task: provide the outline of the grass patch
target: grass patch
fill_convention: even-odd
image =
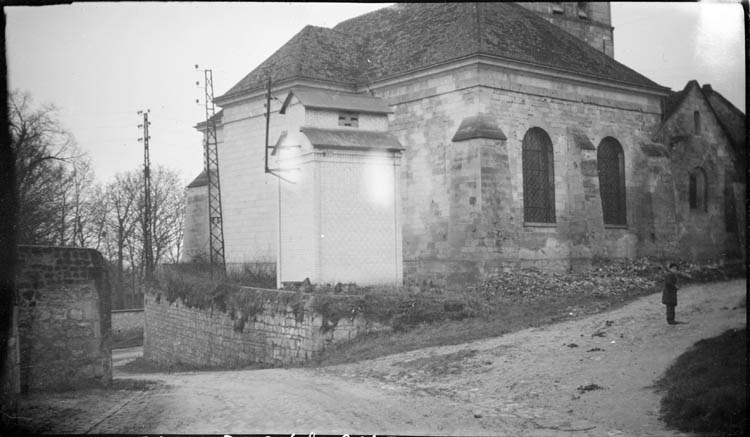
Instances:
[[[446,320],[438,322],[420,324],[402,331],[382,331],[362,334],[350,341],[332,344],[310,362],[309,366],[327,366],[374,359],[383,356],[429,347],[460,344],[472,341],[498,336],[528,328],[541,326],[621,307],[635,298],[651,293],[644,292],[623,296],[613,295],[606,298],[590,296],[575,296],[571,297],[551,296],[521,300],[507,298],[495,300],[496,308],[489,313],[460,320]]]
[[[165,365],[167,364],[160,364],[148,361],[141,357],[139,357],[117,368],[124,373],[138,374],[165,373],[194,372],[207,371],[239,370],[238,369],[246,370],[272,368],[274,366],[261,363],[250,364],[241,366],[216,366],[212,365],[200,366],[190,364],[180,363]],[[127,381],[126,378],[121,381]]]
[[[156,381],[138,379],[118,378],[113,379],[113,380],[111,389],[116,390],[139,391],[147,391],[157,387],[162,384],[160,382]]]
[[[663,263],[646,259],[620,261],[595,259],[590,270],[579,272],[547,273],[534,269],[500,272],[489,277],[480,284],[460,289],[447,290],[423,284],[398,287],[361,287],[354,284],[311,284],[307,280],[281,291],[243,288],[240,274],[210,277],[210,269],[203,265],[189,264],[167,266],[157,276],[158,299],[165,298],[171,303],[179,298],[187,307],[216,309],[228,314],[235,322],[235,330],[239,332],[270,304],[289,305],[298,321],[311,312],[322,317],[321,332],[333,330],[340,320],[360,315],[370,322],[376,322],[391,329],[364,334],[348,342],[332,344],[314,358],[309,365],[328,365],[352,362],[428,347],[463,343],[613,309],[640,297],[660,291],[665,270]],[[718,262],[699,264],[681,263],[679,270],[692,276],[692,282],[723,280],[744,275],[744,265]],[[244,277],[257,279],[263,273],[249,272]]]
[[[746,435],[747,428],[746,399],[747,345],[746,347],[746,329],[730,330],[717,337],[699,341],[689,350],[679,357],[656,384],[657,389],[664,393],[661,402],[661,410],[662,418],[668,426],[684,432],[704,432],[727,436],[737,436]]]
[[[439,308],[417,308],[426,314],[419,317],[401,317],[408,322],[400,325],[401,329],[363,334],[352,340],[330,345],[308,365],[323,366],[355,362],[427,347],[459,344],[497,336],[532,327],[537,327],[618,308],[638,298],[660,291],[664,274],[663,264],[646,259],[624,261],[596,260],[591,270],[583,272],[547,273],[532,269],[499,273],[474,286],[461,290],[426,290],[419,293],[424,296],[445,296],[444,302],[463,303],[464,309],[453,317],[444,314],[439,317]],[[680,270],[691,275],[691,282],[706,282],[744,276],[743,264],[700,264],[680,263]],[[382,305],[385,311],[395,311],[395,306]]]

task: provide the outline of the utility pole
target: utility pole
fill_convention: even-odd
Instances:
[[[215,107],[213,99],[213,81],[211,69],[204,69],[204,98],[206,122],[204,136],[204,157],[205,169],[208,181],[208,200],[210,236],[209,241],[209,260],[211,267],[211,277],[214,277],[214,270],[218,270],[223,276],[226,272],[224,247],[223,228],[218,156],[215,120]],[[196,69],[200,68],[196,64]]]
[[[149,153],[149,127],[150,123],[148,119],[149,109],[145,111],[138,111],[139,115],[143,114],[143,123],[137,126],[143,129],[143,137],[138,139],[144,143],[144,194],[143,227],[143,259],[145,270],[145,279],[146,283],[151,281],[153,274],[153,262],[152,239],[151,194],[150,162]]]

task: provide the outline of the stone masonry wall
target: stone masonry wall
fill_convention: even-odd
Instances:
[[[128,310],[114,310],[111,314],[112,333],[114,339],[123,339],[143,336],[144,318],[144,309],[130,309]]]
[[[303,363],[333,343],[351,339],[361,333],[384,328],[380,325],[367,321],[359,316],[353,319],[343,318],[332,329],[322,329],[324,323],[322,315],[314,314],[310,309],[312,296],[308,297],[303,316],[299,319],[290,306],[279,304],[266,303],[262,312],[242,323],[240,319],[215,309],[202,310],[188,307],[179,299],[171,304],[157,293],[152,293],[145,296],[145,323],[144,358],[149,361],[165,365],[183,364],[202,367],[239,367],[255,363],[277,366]]]
[[[405,277],[407,281],[430,281],[437,284],[458,284],[476,280],[501,269],[533,266],[554,270],[587,265],[593,257],[630,258],[637,256],[639,236],[651,223],[637,213],[643,188],[640,184],[648,157],[641,151],[641,143],[649,138],[660,117],[659,95],[616,89],[605,89],[575,82],[553,81],[480,63],[410,81],[405,80],[376,90],[395,107],[389,129],[406,148],[401,170]],[[523,215],[523,190],[521,153],[523,136],[532,127],[543,128],[553,143],[556,223],[547,224],[525,223]],[[625,163],[627,226],[604,226],[596,164],[596,148],[605,137],[612,137],[622,145]],[[476,140],[453,142],[452,138],[464,118],[483,113],[495,121],[508,140]],[[581,135],[587,139],[587,147],[583,149],[578,139]]]
[[[671,239],[674,256],[690,260],[702,260],[716,258],[741,256],[741,246],[738,232],[727,232],[726,204],[734,195],[732,183],[736,175],[730,143],[718,121],[697,87],[692,87],[678,108],[664,124],[656,138],[669,148],[669,166],[670,178],[663,190],[669,190],[673,200],[674,219]],[[690,173],[698,168],[705,172],[707,188],[706,207],[694,209],[689,206],[689,187]],[[694,117],[696,110],[700,115],[700,129],[696,132]],[[738,223],[737,229],[744,228],[744,221]]]
[[[207,262],[209,257],[209,238],[210,234],[208,212],[208,185],[192,187],[186,189],[186,206],[184,227],[183,248],[183,253],[181,257],[181,262],[189,262],[197,260]]]
[[[91,249],[37,246],[19,246],[16,272],[20,366],[20,388],[22,392],[69,389],[95,385],[110,385],[112,377],[111,350],[110,291],[106,268],[101,253]]]

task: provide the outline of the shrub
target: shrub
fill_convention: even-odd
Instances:
[[[746,329],[727,331],[718,337],[699,341],[689,350],[678,358],[655,386],[664,393],[661,403],[662,419],[670,426],[686,432],[706,432],[723,435],[746,435]]]

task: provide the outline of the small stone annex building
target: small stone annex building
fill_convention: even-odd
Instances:
[[[472,282],[501,269],[533,266],[551,270],[585,267],[595,258],[661,257],[699,259],[741,256],[744,237],[745,116],[715,91],[692,82],[677,94],[614,60],[610,5],[606,2],[541,3],[457,3],[397,4],[340,23],[331,29],[307,26],[214,102],[222,108],[216,117],[226,263],[279,263],[279,281],[393,283],[429,281],[448,285]],[[265,88],[268,77],[273,80],[270,126],[271,159],[287,180],[265,173]],[[377,205],[372,193],[394,191]],[[189,248],[187,231],[185,254],[208,249]],[[193,241],[207,244],[208,238],[192,235]]]

